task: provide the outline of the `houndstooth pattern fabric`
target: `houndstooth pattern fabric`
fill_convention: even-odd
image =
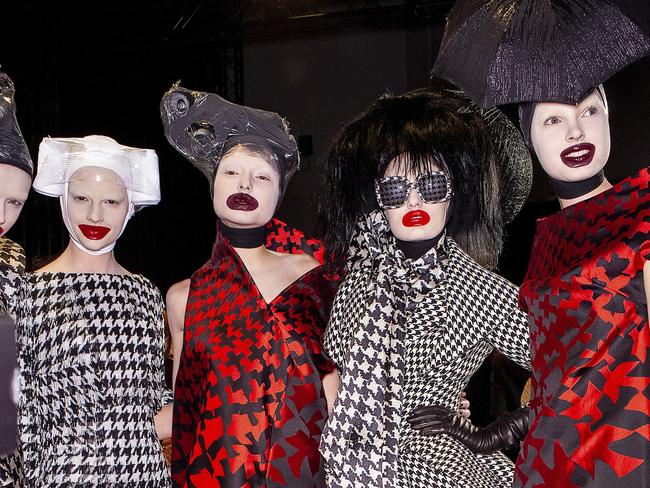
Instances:
[[[4,310],[15,318],[15,311],[17,300],[17,290],[19,286],[19,281],[25,270],[25,256],[22,247],[16,243],[5,237],[0,237],[0,309]]]
[[[361,219],[350,247],[348,275],[338,291],[324,341],[326,351],[337,365],[341,375],[341,388],[321,438],[321,451],[327,463],[328,485],[333,488],[366,486],[391,488],[450,487],[490,488],[511,485],[514,466],[501,452],[485,456],[472,453],[460,443],[445,435],[429,437],[412,430],[405,419],[413,409],[424,405],[437,404],[456,410],[461,390],[495,346],[524,367],[530,368],[527,320],[518,309],[516,287],[478,265],[449,238],[441,239],[438,247],[416,261],[406,260],[396,246],[382,212],[376,211]],[[384,318],[392,317],[400,323],[387,327],[373,316],[372,305],[381,302]],[[367,373],[382,368],[390,373],[387,387]],[[397,473],[391,472],[390,454],[393,448],[397,459]],[[398,406],[389,423],[384,412],[392,406]],[[386,355],[390,357],[390,365],[378,365]],[[382,269],[388,262],[394,267],[390,271]],[[383,415],[370,418],[369,412]],[[387,285],[391,290],[377,291]]]
[[[0,310],[5,311],[15,318],[15,313],[18,293],[17,292],[20,285],[20,280],[25,270],[25,259],[24,252],[21,246],[5,237],[0,237]],[[0,457],[0,486],[7,486],[12,484],[15,480],[19,479],[20,467],[20,457],[18,453],[12,453]]]
[[[22,302],[18,316],[19,364],[23,378],[19,418],[20,437],[23,453],[25,486],[35,487],[92,486],[121,486],[154,488],[172,486],[152,418],[160,408],[171,401],[171,394],[164,386],[163,348],[164,330],[162,298],[157,288],[146,278],[135,275],[49,273],[27,273],[21,290]]]

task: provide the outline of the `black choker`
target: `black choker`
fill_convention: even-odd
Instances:
[[[584,195],[596,189],[604,180],[604,171],[601,169],[600,171],[591,177],[581,181],[569,182],[557,180],[549,176],[549,182],[558,197],[565,200],[573,199]]]
[[[439,242],[444,232],[442,232],[433,238],[422,241],[404,241],[396,238],[396,245],[403,253],[407,259],[415,260],[420,258],[425,254]]]
[[[222,232],[225,237],[234,248],[256,248],[264,245],[266,241],[266,230],[265,226],[252,228],[232,228],[219,221],[219,225]]]

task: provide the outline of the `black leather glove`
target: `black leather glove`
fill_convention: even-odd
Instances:
[[[447,434],[456,439],[475,453],[486,454],[516,446],[527,433],[529,426],[529,407],[523,407],[503,415],[484,428],[475,427],[468,419],[445,408],[436,406],[418,408],[412,412],[408,419],[412,428],[426,435]]]

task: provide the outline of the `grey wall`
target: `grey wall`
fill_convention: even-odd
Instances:
[[[244,96],[246,105],[276,111],[288,119],[294,136],[312,135],[314,156],[304,156],[301,170],[294,176],[279,212],[281,218],[308,232],[313,232],[315,207],[319,181],[319,160],[325,155],[328,143],[341,125],[355,116],[379,96],[387,91],[399,93],[428,84],[429,73],[442,31],[434,26],[406,29],[382,29],[326,34],[296,39],[247,43],[244,49]]]

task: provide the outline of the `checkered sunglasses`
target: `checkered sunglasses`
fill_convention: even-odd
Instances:
[[[415,188],[420,197],[424,202],[429,204],[446,202],[450,200],[452,193],[450,180],[444,171],[436,170],[438,171],[427,171],[418,175],[414,182],[410,182],[405,176],[391,176],[375,180],[375,187],[378,204],[382,210],[398,208],[404,205],[412,188]]]

